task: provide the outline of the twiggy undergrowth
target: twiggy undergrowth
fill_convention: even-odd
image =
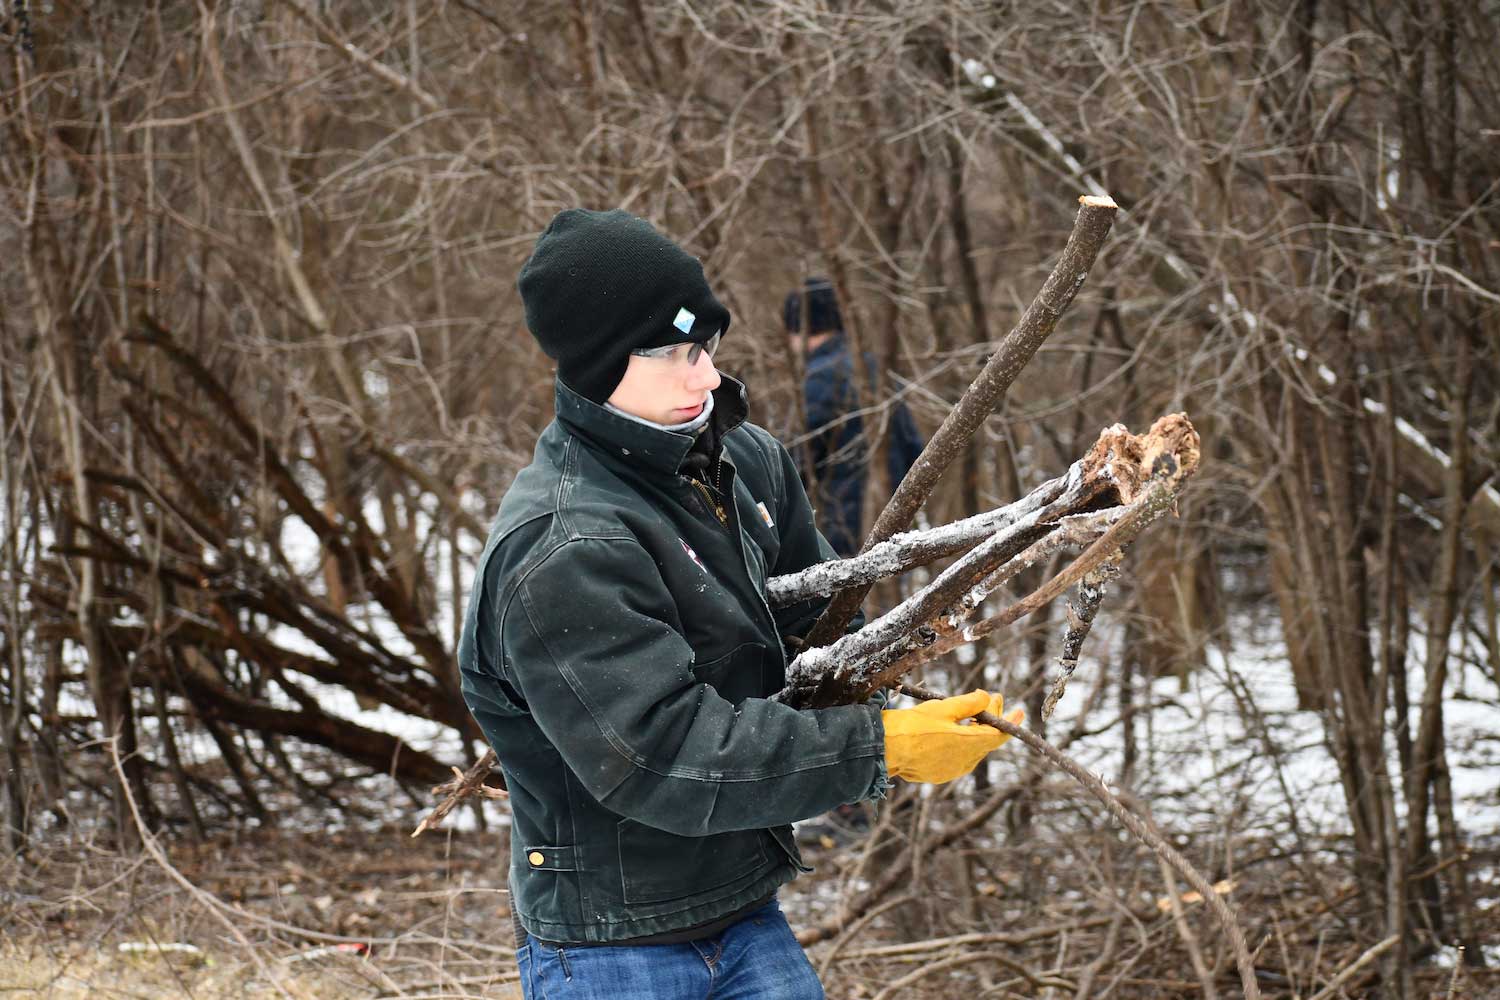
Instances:
[[[294,996],[324,998],[425,997],[517,998],[502,859],[507,849],[503,832],[444,831],[411,840],[408,829],[394,825],[373,832],[262,831],[167,848],[167,859],[196,888],[244,914],[239,928],[256,952],[257,963],[149,856],[120,854],[102,842],[63,836],[0,862],[0,980],[7,997],[276,997],[256,965],[274,965],[283,972],[282,987]],[[855,899],[885,868],[922,867],[921,892],[893,891],[808,948],[831,996],[871,1000],[905,980],[893,997],[937,1000],[957,994],[997,997],[1052,995],[1142,998],[1202,996],[1149,855],[1105,821],[1097,806],[1055,771],[1032,791],[1029,835],[1011,831],[1023,789],[1013,785],[980,792],[966,782],[928,803],[909,792],[896,796],[860,833],[808,824],[802,831],[803,852],[817,871],[782,890],[782,900],[795,929],[814,929],[837,917],[841,899]],[[1372,944],[1350,934],[1362,906],[1337,842],[1319,843],[1318,855],[1294,862],[1272,826],[1248,822],[1233,842],[1232,889],[1268,998],[1313,995],[1359,959]],[[1179,902],[1226,997],[1235,994],[1233,964],[1202,901],[1184,893]],[[1163,832],[1213,878],[1223,876],[1223,840],[1170,827]],[[1455,996],[1476,999],[1500,986],[1500,976],[1463,971]],[[192,943],[201,955],[121,954],[126,942]],[[1446,996],[1453,970],[1434,963],[1417,971],[1425,995]],[[944,837],[994,796],[1004,799],[994,822]],[[1368,963],[1345,981],[1348,996],[1373,995]],[[1486,913],[1500,913],[1500,883],[1477,885]],[[368,959],[324,950],[340,943],[372,946]],[[1492,843],[1474,852],[1493,867],[1500,854]]]

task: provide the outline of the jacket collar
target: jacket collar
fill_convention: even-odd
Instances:
[[[695,432],[677,432],[661,429],[613,412],[582,396],[558,379],[555,383],[555,412],[558,420],[568,432],[595,448],[639,467],[672,475],[676,474],[697,437]],[[710,418],[720,438],[744,422],[748,414],[747,391],[742,382],[721,373],[721,385],[714,392],[714,408]]]

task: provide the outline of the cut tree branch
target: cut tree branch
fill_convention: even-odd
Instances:
[[[767,601],[773,608],[786,606],[817,596],[823,596],[848,587],[868,584],[970,549],[996,533],[1030,517],[1034,512],[1063,498],[1065,489],[1083,489],[1081,464],[1076,462],[1067,475],[1048,481],[1012,504],[931,529],[901,533],[870,547],[854,557],[816,564],[799,572],[773,578],[767,585]]]
[[[452,767],[454,778],[431,788],[431,795],[444,797],[427,816],[423,818],[411,835],[413,839],[429,829],[436,828],[453,809],[466,799],[476,796],[492,799],[506,798],[508,794],[504,788],[495,788],[484,783],[486,779],[499,762],[493,748],[488,748],[479,760],[467,771],[461,771],[456,767]]]
[[[1068,625],[1059,659],[1062,670],[1045,700],[1042,711],[1043,722],[1050,719],[1057,703],[1065,691],[1067,683],[1076,669],[1081,646],[1088,634],[1106,591],[1108,581],[1118,574],[1118,558],[1106,562],[1083,578],[1076,591],[1077,599],[1069,602],[1066,611]]]
[[[1044,505],[1031,495],[1007,509],[1026,512],[994,523],[1004,525],[990,539],[975,546],[926,587],[859,632],[801,654],[788,668],[788,684],[778,697],[794,706],[817,707],[861,702],[875,689],[893,684],[913,668],[966,643],[973,642],[1041,608],[1088,578],[1098,584],[1142,530],[1173,507],[1184,481],[1198,468],[1199,438],[1185,414],[1161,417],[1144,436],[1131,435],[1119,424],[1105,430],[1085,458],[1073,467],[1060,494]],[[1034,592],[994,616],[969,626],[963,624],[997,588],[1064,548],[1084,549],[1081,554]],[[1070,620],[1070,634],[1062,658],[1074,661],[1102,595],[1100,591],[1079,597],[1085,611]],[[1041,488],[1051,495],[1056,480]],[[1113,499],[1120,505],[1097,509]]]
[[[875,523],[861,551],[867,550],[907,527],[944,472],[962,452],[982,424],[1004,398],[1011,384],[1050,334],[1082,286],[1112,226],[1118,207],[1109,197],[1082,196],[1074,226],[1057,263],[1036,297],[930,440]],[[825,646],[840,637],[870,588],[868,583],[839,592],[807,638],[809,647]]]

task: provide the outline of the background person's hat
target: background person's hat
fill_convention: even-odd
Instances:
[[[631,350],[685,342],[702,342],[729,327],[731,315],[709,289],[699,261],[642,219],[622,210],[598,211],[571,209],[558,213],[538,239],[532,254],[521,269],[517,284],[524,304],[527,326],[546,354],[558,362],[558,375],[571,389],[596,402],[606,401],[623,377]]]
[[[843,331],[843,325],[832,286],[828,279],[820,277],[806,278],[805,286],[808,302],[809,333],[814,334],[831,331]],[[803,315],[802,293],[793,290],[787,296],[784,303],[784,324],[788,333],[800,333]]]

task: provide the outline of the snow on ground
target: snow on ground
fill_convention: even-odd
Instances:
[[[1302,836],[1315,839],[1346,833],[1345,808],[1337,768],[1325,742],[1318,713],[1298,710],[1291,672],[1274,620],[1258,623],[1244,618],[1232,627],[1239,640],[1227,653],[1216,645],[1206,650],[1206,665],[1185,678],[1161,677],[1150,683],[1149,700],[1163,705],[1138,720],[1139,757],[1133,790],[1162,825],[1216,835],[1244,820],[1261,824],[1267,816],[1282,830],[1295,821]],[[1490,835],[1500,829],[1500,710],[1494,683],[1478,667],[1471,649],[1468,662],[1454,658],[1454,669],[1464,673],[1450,681],[1445,709],[1457,819],[1467,835]],[[467,762],[455,730],[382,706],[362,709],[348,690],[303,678],[298,679],[329,713],[401,738],[412,747],[459,766]],[[1114,668],[1108,653],[1120,645],[1108,622],[1099,621],[1089,639],[1077,672],[1048,727],[1053,739],[1070,729],[1098,670]],[[1073,743],[1069,754],[1111,783],[1118,780],[1124,756],[1119,726]],[[406,642],[388,621],[376,614],[365,616],[374,634],[394,649]],[[274,640],[314,656],[321,652],[297,632],[277,630]],[[1408,684],[1415,704],[1424,684],[1420,663],[1412,663]],[[507,807],[493,802],[484,805],[491,824],[508,822]],[[448,821],[461,829],[474,828],[474,814],[460,809]],[[1113,704],[1096,708],[1090,725],[1118,713]],[[1268,737],[1253,732],[1246,719],[1262,718]],[[417,811],[393,798],[391,804],[416,817]],[[212,742],[205,742],[200,751],[213,756]],[[1452,698],[1453,691],[1468,691],[1468,698]],[[1009,753],[1027,752],[1014,744]]]
[[[1146,801],[1163,824],[1213,830],[1232,827],[1235,816],[1270,814],[1286,824],[1295,820],[1304,836],[1340,834],[1348,828],[1338,768],[1325,742],[1322,720],[1317,712],[1298,710],[1291,671],[1279,634],[1241,621],[1232,631],[1241,638],[1228,653],[1215,645],[1206,650],[1206,665],[1185,678],[1163,677],[1151,683],[1151,701],[1173,703],[1150,713],[1141,726],[1135,795]],[[1444,709],[1457,821],[1468,835],[1489,836],[1500,830],[1500,711],[1495,684],[1481,671],[1471,649],[1468,662],[1455,655],[1451,668],[1462,673],[1449,681]],[[1118,648],[1115,638],[1095,627],[1077,674],[1048,728],[1053,735],[1067,730],[1101,661],[1088,651]],[[1071,752],[1081,763],[1110,780],[1118,776],[1124,755],[1119,728],[1075,744]],[[1425,681],[1420,663],[1413,656],[1407,680],[1413,703],[1411,726],[1415,729],[1417,708]],[[1248,721],[1258,715],[1265,723],[1264,737]],[[1387,760],[1394,761],[1394,741],[1388,737]],[[1453,697],[1456,690],[1472,692],[1468,699]],[[1404,816],[1404,803],[1398,795],[1397,813]],[[1393,763],[1390,775],[1400,781]]]

